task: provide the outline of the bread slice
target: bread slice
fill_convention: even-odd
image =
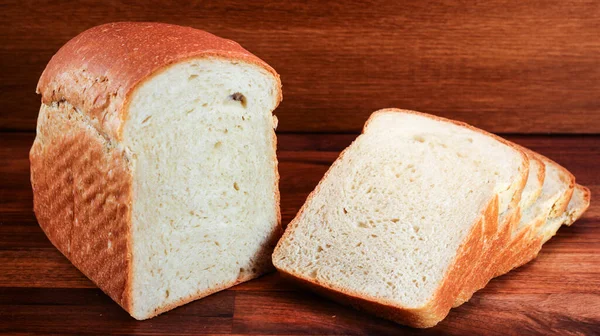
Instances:
[[[500,215],[500,220],[504,227],[500,231],[498,236],[494,242],[482,255],[476,266],[472,269],[464,286],[455,300],[453,307],[457,307],[469,300],[476,291],[484,287],[491,279],[495,273],[497,261],[503,258],[503,254],[507,247],[519,243],[526,232],[518,232],[517,228],[521,218],[522,209],[526,209],[534,203],[541,193],[545,175],[545,166],[543,162],[536,157],[536,154],[515,144],[527,155],[529,162],[529,168],[528,177],[519,202],[517,207],[511,209]]]
[[[550,217],[540,220],[536,218],[536,222],[537,230],[531,236],[519,253],[512,256],[507,262],[508,266],[498,269],[496,276],[504,274],[513,269],[523,265],[536,258],[543,245],[552,237],[556,234],[561,225],[570,225],[581,216],[589,206],[591,194],[588,188],[577,184],[573,190],[572,195],[566,209],[561,215],[554,217]]]
[[[507,247],[497,263],[495,276],[502,275],[534,258],[528,258],[527,245],[539,235],[540,227],[550,218],[554,218],[560,216],[564,213],[573,193],[575,185],[575,178],[570,172],[555,162],[537,153],[535,155],[543,162],[546,168],[546,176],[544,185],[540,196],[534,204],[523,212],[523,215],[518,227],[519,234],[512,244]]]
[[[591,200],[591,192],[587,187],[577,184],[576,185],[573,194],[566,210],[559,217],[549,218],[538,234],[541,239],[543,244],[545,243],[556,234],[561,225],[571,226],[577,219],[579,219],[588,208]]]
[[[515,263],[521,258],[529,243],[541,225],[551,213],[553,208],[559,211],[564,210],[572,193],[574,184],[574,178],[568,171],[549,159],[528,149],[522,148],[530,160],[529,178],[520,203],[518,220],[511,233],[511,238],[506,245],[500,248],[496,256],[489,260],[488,265],[482,272],[483,276],[479,282],[470,281],[474,286],[464,289],[459,295],[454,303],[454,307],[458,306],[469,300],[476,291],[484,287],[494,277],[505,273],[516,267]],[[539,194],[533,204],[527,205],[534,197],[529,194]],[[539,172],[543,172],[544,176],[540,179]]]
[[[71,262],[136,319],[146,319],[185,303],[258,276],[271,268],[270,254],[281,232],[273,111],[281,100],[281,85],[276,71],[235,43],[192,28],[152,23],[114,23],[93,28],[72,39],[53,57],[41,77],[38,86],[42,99],[36,138],[30,153],[34,208],[38,221],[50,240]]]
[[[497,228],[499,212],[506,212],[524,187],[528,172],[528,160],[524,153],[499,138],[464,124],[416,112],[389,109],[375,112],[366,123],[363,133],[339,157],[309,197],[297,216],[289,225],[273,254],[274,265],[284,274],[327,296],[400,323],[418,327],[431,327],[446,316],[467,275],[480,253],[485,241],[492,238],[486,236],[485,226]]]

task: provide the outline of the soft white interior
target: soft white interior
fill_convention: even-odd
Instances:
[[[278,226],[278,206],[276,198],[276,161],[274,145],[274,118],[271,113],[276,103],[278,88],[273,76],[258,66],[214,58],[188,60],[172,66],[143,83],[132,96],[128,119],[124,127],[123,142],[130,152],[134,169],[134,193],[132,218],[133,268],[133,317],[144,318],[166,305],[174,305],[193,296],[202,296],[249,278],[268,260],[270,254],[263,249]]]
[[[374,114],[366,129],[335,163],[305,205],[304,210],[291,224],[286,235],[274,253],[273,261],[277,267],[331,288],[404,307],[421,307],[429,301],[440,284],[449,266],[456,258],[458,249],[494,195],[510,189],[519,172],[522,162],[521,154],[483,134],[455,125],[412,114],[389,112]],[[503,202],[505,209],[512,195]]]

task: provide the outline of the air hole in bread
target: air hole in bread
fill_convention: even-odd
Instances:
[[[240,189],[238,184],[236,183],[238,182],[234,182],[233,186],[236,191],[240,191],[238,190]]]
[[[242,94],[238,92],[235,93],[229,96],[230,99],[236,101],[240,102],[241,106],[245,108],[247,104],[247,100],[245,96]]]
[[[188,79],[188,80],[192,80],[197,78],[198,76],[197,74],[193,74],[189,76]]]
[[[143,124],[150,120],[152,116],[147,116],[141,123]]]
[[[222,142],[220,141],[219,141],[214,144],[214,148],[217,149],[221,147],[222,146]]]

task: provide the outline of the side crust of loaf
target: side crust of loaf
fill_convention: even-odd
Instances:
[[[130,298],[131,256],[130,225],[132,188],[131,173],[126,153],[113,145],[88,124],[85,117],[69,104],[64,102],[50,106],[42,105],[38,125],[38,133],[30,153],[31,173],[34,201],[34,211],[41,227],[55,247],[59,249],[74,265],[108,295],[126,310],[131,308]]]

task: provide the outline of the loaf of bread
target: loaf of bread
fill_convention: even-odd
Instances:
[[[40,78],[37,90],[42,96],[36,138],[30,153],[34,209],[40,225],[50,240],[75,266],[136,319],[146,319],[183,304],[256,277],[272,268],[271,252],[281,233],[275,132],[276,120],[272,113],[282,99],[279,76],[270,66],[235,43],[196,29],[158,23],[114,23],[96,27],[82,33],[63,46],[51,60]]]
[[[343,151],[309,197],[280,240],[273,254],[273,263],[283,275],[327,297],[399,323],[417,327],[431,327],[443,319],[451,308],[466,301],[492,278],[534,258],[547,237],[553,235],[562,223],[569,224],[581,215],[589,204],[589,189],[575,185],[571,174],[554,162],[536,153],[465,124],[411,111],[388,109],[375,112],[366,123],[362,134]]]

